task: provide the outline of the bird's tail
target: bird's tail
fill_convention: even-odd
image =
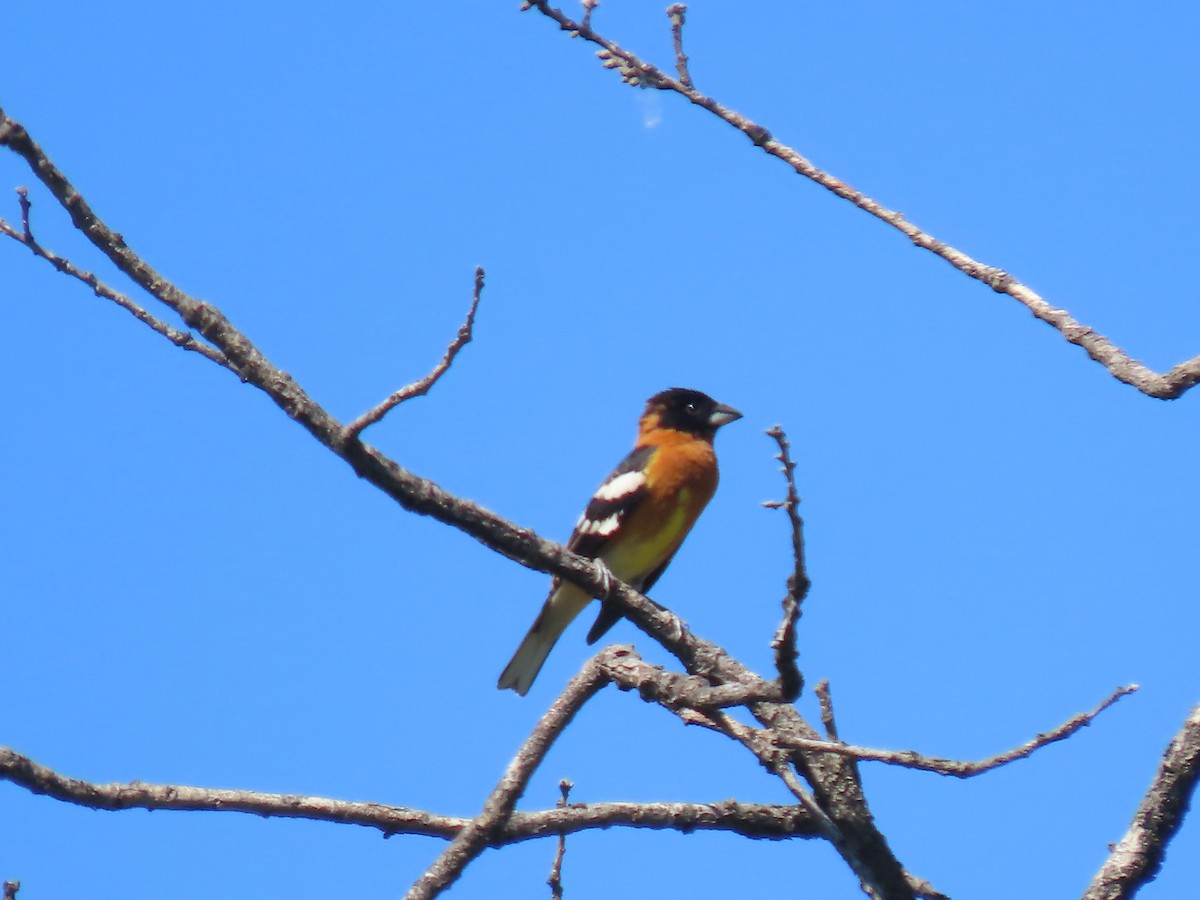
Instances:
[[[589,596],[576,586],[564,583],[553,590],[534,623],[498,680],[498,689],[511,689],[523,696],[527,693],[544,664],[549,653],[563,632],[590,600]]]

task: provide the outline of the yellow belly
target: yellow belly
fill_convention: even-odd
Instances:
[[[630,539],[618,541],[616,546],[600,555],[613,574],[623,582],[636,582],[657,569],[674,553],[694,522],[700,510],[694,508],[693,498],[688,490],[683,490],[677,500],[673,511],[663,527],[654,534],[637,534]],[[633,532],[637,530],[637,521],[635,517],[628,525]]]

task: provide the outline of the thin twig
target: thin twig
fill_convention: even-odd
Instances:
[[[473,298],[466,318],[442,358],[429,373],[422,378],[396,391],[385,400],[356,419],[345,427],[343,441],[355,441],[362,430],[379,421],[391,410],[407,400],[426,394],[450,367],[460,350],[472,340],[474,320],[480,303],[485,276],[484,268],[477,266],[475,272]]]
[[[31,202],[28,197],[28,189],[22,186],[15,189],[21,213],[22,231],[23,242],[37,254],[37,243],[32,234],[30,218]]]
[[[1157,875],[1162,865],[1168,844],[1179,830],[1200,776],[1200,704],[1193,709],[1167,748],[1157,773],[1134,815],[1130,828],[1111,853],[1083,895],[1083,900],[1126,900]]]
[[[1038,735],[1020,746],[980,761],[964,761],[926,756],[910,750],[880,750],[841,743],[788,738],[778,739],[779,745],[791,749],[833,753],[862,761],[873,761],[961,778],[969,778],[1029,756],[1041,748],[1065,739],[1091,723],[1098,716],[1121,698],[1138,690],[1138,685],[1128,685],[1117,689],[1091,711],[1078,714],[1052,730]],[[831,717],[826,721],[826,727],[836,739],[836,728]],[[828,697],[827,689],[822,696]]]
[[[828,737],[832,741],[839,741],[838,731],[833,709],[830,685],[828,679],[821,679],[814,689],[819,701],[821,721]]]
[[[165,278],[129,247],[122,235],[112,230],[92,209],[85,199],[20,123],[10,118],[0,108],[0,146],[5,146],[24,159],[32,172],[67,212],[76,228],[121,271],[146,291],[179,315],[187,325],[216,347],[229,361],[229,367],[241,377],[263,390],[286,414],[302,423],[316,437],[326,436],[322,442],[330,446],[341,433],[341,426],[302,390],[291,376],[272,365],[262,352],[214,306],[188,294]]]
[[[80,270],[68,260],[42,247],[33,236],[30,228],[28,212],[30,203],[22,188],[17,190],[22,209],[22,231],[18,231],[6,221],[0,218],[0,232],[27,247],[37,256],[51,264],[56,270],[80,281],[89,287],[96,296],[109,300],[130,313],[138,320],[182,349],[198,353],[237,374],[225,356],[219,350],[204,343],[191,334],[174,328],[153,315],[129,297],[115,290],[100,280],[92,273]]]
[[[781,426],[776,425],[765,433],[777,443],[780,452],[776,457],[786,480],[787,492],[784,501],[769,501],[762,504],[770,508],[784,508],[790,521],[794,569],[787,581],[788,593],[782,602],[784,615],[771,643],[782,692],[788,701],[794,701],[803,690],[803,677],[797,666],[796,629],[803,602],[811,586],[806,569],[803,530],[803,522],[798,511],[800,499],[795,482],[794,471],[796,467],[790,456],[790,445]]]
[[[671,22],[673,43],[676,65],[680,83],[689,88],[694,87],[688,68],[688,58],[684,52],[683,47],[682,33],[686,17],[687,6],[682,3],[675,3],[666,10]]]
[[[598,659],[606,654],[601,650],[570,682],[549,708],[513,759],[485,803],[480,815],[464,828],[428,870],[421,875],[406,894],[406,900],[428,900],[439,895],[457,880],[466,866],[489,846],[504,827],[528,782],[553,744],[584,704],[609,682]]]
[[[566,833],[562,832],[559,836],[555,855],[547,882],[551,889],[552,900],[563,900],[562,868],[566,846]],[[562,779],[559,784],[561,796],[560,800],[556,804],[558,808],[567,808],[569,796],[573,783],[566,779]]]
[[[584,11],[582,21],[585,27],[590,27],[591,17],[594,9],[600,5],[600,0],[582,0],[582,4]]]
[[[755,145],[799,173],[901,232],[916,246],[934,253],[964,274],[1018,301],[1039,319],[1056,329],[1067,341],[1084,349],[1092,359],[1104,366],[1117,379],[1156,399],[1175,399],[1200,382],[1200,355],[1180,363],[1165,373],[1156,372],[1130,356],[1104,336],[1075,320],[1067,311],[1050,305],[1037,293],[1000,268],[988,266],[928,234],[897,211],[889,209],[814,164],[792,148],[774,139],[769,130],[646,62],[588,27],[569,18],[546,0],[529,0],[528,4],[559,24],[560,28],[603,48],[597,54],[605,67],[616,69],[626,83],[673,91],[747,135]]]

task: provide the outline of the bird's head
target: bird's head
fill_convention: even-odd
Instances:
[[[655,395],[649,399],[640,422],[640,429],[643,433],[656,428],[663,428],[704,437],[711,439],[719,428],[742,417],[740,412],[715,400],[702,392],[683,388],[670,388]]]

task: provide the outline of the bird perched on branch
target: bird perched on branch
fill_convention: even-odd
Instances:
[[[719,428],[741,417],[741,413],[696,390],[672,388],[650,398],[641,417],[635,447],[596,490],[565,546],[579,555],[600,560],[612,575],[639,591],[648,591],[658,580],[716,490],[719,472],[712,440]],[[498,687],[526,694],[562,632],[592,599],[587,591],[556,576],[541,612],[499,679]],[[621,614],[603,603],[586,640],[592,645],[618,621]]]

